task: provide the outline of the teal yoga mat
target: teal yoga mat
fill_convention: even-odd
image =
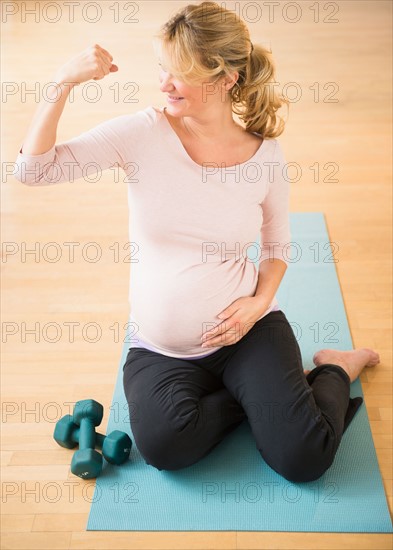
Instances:
[[[129,347],[124,342],[107,430],[107,434],[114,429],[126,431],[133,441],[130,461],[119,467],[105,463],[102,475],[97,480],[86,530],[144,531],[266,531],[331,532],[392,533],[393,529],[371,432],[365,402],[361,406],[344,434],[332,466],[316,481],[305,483],[293,483],[280,476],[265,463],[258,452],[247,419],[208,455],[190,467],[175,471],[160,471],[146,464],[136,448],[128,419],[128,409],[122,386],[122,370]],[[281,307],[295,331],[302,353],[304,368],[313,368],[312,355],[320,348],[353,349],[352,342],[334,262],[338,255],[333,244],[331,249],[323,212],[290,213],[292,240],[300,256],[291,251],[289,266],[277,295]],[[358,378],[351,386],[351,397],[364,395]],[[79,398],[94,398],[94,395],[83,395]]]

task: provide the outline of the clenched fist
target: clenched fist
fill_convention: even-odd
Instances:
[[[87,81],[91,79],[98,80],[104,78],[107,74],[118,71],[118,66],[111,63],[113,58],[109,52],[97,44],[94,44],[81,52],[60,67],[55,76],[56,80],[71,82],[75,84],[79,84]]]

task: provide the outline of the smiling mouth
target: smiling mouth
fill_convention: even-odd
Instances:
[[[185,99],[182,97],[168,96],[170,99],[176,99],[174,100],[179,99]]]

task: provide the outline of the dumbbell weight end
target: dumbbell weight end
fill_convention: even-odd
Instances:
[[[103,411],[102,405],[92,400],[84,400],[76,403],[74,409],[73,420],[75,424],[79,425],[79,450],[74,453],[71,463],[71,472],[76,475],[84,479],[89,479],[98,477],[102,471],[103,461],[103,457],[99,452],[95,450],[96,438],[95,426],[99,425],[102,419]]]
[[[121,465],[128,459],[132,446],[132,442],[127,433],[116,430],[105,436],[99,433],[95,432],[95,448],[102,449],[103,455],[108,462],[112,464]],[[70,449],[74,448],[79,445],[80,429],[79,425],[73,423],[73,415],[66,415],[57,422],[53,437],[60,446]]]

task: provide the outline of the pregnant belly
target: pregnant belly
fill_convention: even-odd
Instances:
[[[231,266],[220,264],[205,264],[183,271],[162,274],[157,267],[146,276],[146,270],[132,269],[130,293],[131,319],[133,323],[132,338],[134,342],[139,338],[155,347],[165,354],[190,356],[213,351],[214,347],[202,348],[200,340],[202,334],[222,322],[217,316],[237,298],[254,295],[257,282],[257,270],[251,262],[234,262]],[[222,346],[218,344],[216,349]]]

